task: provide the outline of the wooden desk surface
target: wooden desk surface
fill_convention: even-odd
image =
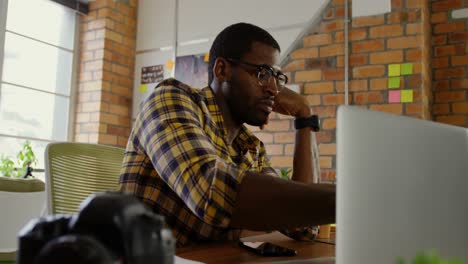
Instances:
[[[237,245],[237,243],[213,244],[208,244],[186,247],[177,249],[177,255],[180,257],[206,263],[221,263],[225,264],[236,263],[254,263],[261,262],[284,261],[297,261],[305,259],[325,257],[335,257],[335,245],[313,242],[295,241],[285,236],[278,232],[273,232],[273,233],[248,237],[242,239],[242,241],[257,242],[255,241],[270,242],[283,246],[294,249],[298,251],[298,255],[293,257],[265,257],[257,255]]]

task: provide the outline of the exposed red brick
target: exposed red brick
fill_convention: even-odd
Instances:
[[[445,79],[456,78],[460,78],[465,76],[465,72],[464,68],[462,68],[458,67],[460,68],[455,68],[439,69],[435,70],[435,78],[436,80]]]
[[[403,27],[400,25],[385,25],[383,26],[371,27],[370,30],[370,37],[373,38],[377,38],[395,36],[401,36],[403,32]]]
[[[419,36],[408,36],[410,37],[406,37],[392,38],[387,40],[387,48],[392,49],[396,49],[413,48],[420,47],[422,42],[422,38]]]
[[[434,104],[432,107],[434,114],[448,114],[450,111],[450,104],[444,103],[446,104]]]
[[[436,34],[440,34],[454,32],[459,32],[464,30],[465,29],[465,25],[464,21],[459,21],[457,22],[446,23],[436,24],[434,27],[434,33]]]
[[[454,79],[450,81],[451,83],[451,88],[456,89],[468,89],[468,79]]]
[[[353,102],[357,104],[382,103],[383,103],[383,97],[381,92],[364,92],[362,93],[354,93],[354,100]]]
[[[446,11],[462,7],[462,0],[446,0],[444,1],[433,1],[431,7],[434,12]]]
[[[305,47],[314,46],[318,46],[330,44],[332,41],[332,39],[331,34],[327,33],[328,34],[317,34],[304,37],[304,41],[303,42]]]
[[[370,40],[366,41],[356,42],[352,43],[352,52],[355,53],[366,52],[371,51],[375,51],[384,50],[384,40]]]
[[[370,64],[383,64],[394,63],[403,62],[403,52],[402,50],[398,50],[396,51],[391,51],[379,52],[371,53],[370,56]]]
[[[435,92],[435,102],[439,103],[448,102],[464,102],[462,101],[466,100],[466,92],[462,91],[449,91],[445,92]]]
[[[465,45],[463,44],[454,44],[452,45],[438,46],[434,48],[434,55],[437,56],[443,56],[459,54],[464,54],[465,52]]]
[[[447,36],[445,35],[439,35],[437,36],[433,36],[432,39],[432,44],[437,45],[443,45],[447,43]]]
[[[468,65],[468,55],[464,55],[462,56],[452,56],[451,58],[452,66]]]
[[[353,77],[356,78],[360,78],[377,77],[381,76],[385,74],[385,66],[381,65],[378,65],[374,66],[364,66],[354,67],[353,70]]]
[[[449,43],[465,42],[468,41],[468,32],[458,32],[456,33],[451,33],[448,35]]]
[[[443,23],[447,21],[447,13],[445,12],[438,12],[440,13],[435,13],[431,14],[431,23],[435,24],[439,23]]]
[[[385,20],[385,17],[382,15],[378,15],[380,16],[370,16],[353,18],[352,23],[352,27],[355,27],[372,26],[384,24]]]
[[[432,59],[432,64],[433,68],[443,68],[448,67],[449,63],[449,60],[447,56],[443,57],[436,57]]]

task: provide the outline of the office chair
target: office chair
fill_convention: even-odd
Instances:
[[[117,189],[119,176],[124,154],[124,149],[105,145],[82,143],[65,143],[52,143],[48,144],[45,152],[45,167],[47,198],[47,208],[49,214],[56,214],[60,213],[67,214],[78,212],[80,203],[92,193]]]

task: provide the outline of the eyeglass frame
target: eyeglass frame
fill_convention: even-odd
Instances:
[[[271,76],[265,81],[269,82],[270,78],[274,76],[277,86],[277,92],[281,91],[288,82],[289,79],[283,72],[279,71],[275,71],[274,68],[269,65],[265,64],[255,64],[243,61],[244,60],[230,58],[226,58],[226,60],[232,63],[241,65],[245,65],[256,68],[257,74],[257,78],[259,82],[259,85],[264,86],[268,85],[267,84],[263,84],[259,75],[262,70],[266,69],[271,72]],[[279,81],[278,77],[283,75],[284,79],[284,84],[280,84]]]

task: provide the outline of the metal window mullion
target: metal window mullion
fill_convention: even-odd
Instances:
[[[74,136],[75,120],[76,107],[77,103],[76,101],[78,88],[78,78],[79,62],[80,42],[79,38],[80,30],[80,23],[81,17],[75,14],[74,44],[74,49],[72,63],[72,71],[70,87],[70,94],[68,108],[69,106],[68,113],[68,122],[67,137],[68,141],[73,141]]]
[[[4,81],[2,81],[2,83],[19,87],[29,90],[35,91],[58,96],[66,98],[70,98],[70,96],[69,95],[59,94],[61,93],[56,93],[39,89],[31,87],[18,84]]]
[[[2,81],[3,68],[4,58],[4,48],[5,44],[6,26],[7,16],[8,4],[8,0],[4,0],[6,1],[0,1],[0,81]],[[0,84],[0,104],[1,102],[2,90]]]
[[[34,41],[50,46],[58,49],[72,53],[73,53],[73,50],[67,48],[52,44],[48,42],[37,39],[33,37],[28,36],[17,32],[6,29],[5,31],[11,34],[18,36]]]
[[[57,140],[53,140],[49,139],[39,138],[23,136],[12,135],[4,134],[0,133],[0,137],[3,137],[16,139],[31,140],[35,141],[50,142],[57,142]]]

